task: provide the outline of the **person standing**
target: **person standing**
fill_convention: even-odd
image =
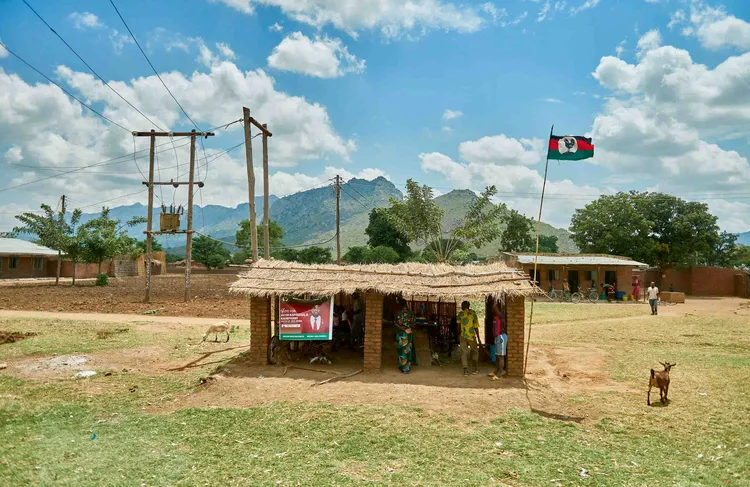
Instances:
[[[658,287],[656,287],[654,282],[650,282],[650,286],[647,290],[647,294],[649,302],[651,309],[651,315],[658,315],[658,305],[659,291]]]
[[[479,328],[479,322],[475,311],[471,309],[469,301],[463,301],[461,306],[462,310],[458,313],[457,318],[461,331],[460,336],[460,344],[461,360],[463,368],[463,372],[465,376],[469,375],[468,366],[468,359],[470,353],[473,366],[472,375],[478,374],[478,350],[479,340],[478,336]]]
[[[364,345],[364,320],[365,316],[361,299],[360,294],[356,292],[352,294],[353,300],[353,322],[351,327],[352,343],[354,348]]]
[[[400,308],[395,317],[397,350],[398,364],[398,368],[402,373],[407,374],[411,372],[411,367],[412,363],[417,365],[416,354],[413,344],[413,330],[415,322],[415,315],[408,307],[406,302],[402,297],[399,301]]]
[[[636,304],[639,300],[640,292],[640,283],[638,278],[637,276],[633,278],[632,286],[633,288],[633,297]]]
[[[508,339],[505,327],[505,319],[497,309],[493,309],[493,335],[495,343],[495,353],[496,357],[495,364],[495,368],[494,372],[489,374],[490,380],[497,380],[501,377],[507,374],[507,347]]]

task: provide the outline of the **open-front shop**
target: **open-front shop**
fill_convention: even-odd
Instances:
[[[480,339],[485,344],[491,343],[491,326],[487,326],[493,310],[502,313],[508,338],[507,353],[507,372],[510,377],[522,377],[524,368],[524,300],[536,291],[525,274],[500,262],[484,265],[452,266],[444,264],[350,265],[310,265],[274,260],[261,260],[250,266],[231,287],[232,292],[244,294],[251,300],[251,346],[245,357],[249,364],[264,365],[274,361],[278,347],[293,343],[292,347],[306,346],[316,350],[324,349],[335,358],[339,350],[361,363],[366,373],[377,373],[384,367],[395,367],[395,315],[404,304],[415,314],[414,340],[419,367],[430,367],[434,354],[455,354],[454,341],[457,337],[455,317],[463,300],[483,309],[487,321]]]

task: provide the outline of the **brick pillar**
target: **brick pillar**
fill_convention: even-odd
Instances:
[[[250,302],[251,312],[250,310],[251,343],[250,348],[247,354],[247,363],[253,365],[267,365],[267,350],[270,342],[271,332],[270,311],[270,298],[262,298],[252,297]]]
[[[365,332],[364,357],[364,368],[367,373],[375,373],[380,372],[382,360],[382,325],[383,303],[383,295],[375,293],[367,293],[365,296]]]
[[[518,297],[512,298],[508,297],[506,301],[508,346],[507,350],[508,370],[508,376],[513,377],[523,377],[524,358],[525,312],[525,303],[523,297]]]

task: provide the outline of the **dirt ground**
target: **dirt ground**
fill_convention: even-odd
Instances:
[[[184,276],[177,274],[158,275],[153,277],[152,286],[152,298],[150,304],[143,303],[145,288],[144,278],[135,277],[111,279],[108,286],[98,287],[92,282],[79,283],[74,287],[67,285],[51,286],[47,283],[41,283],[35,286],[28,284],[21,286],[3,287],[0,293],[0,309],[13,310],[29,310],[55,312],[122,313],[140,314],[144,313],[168,316],[210,317],[217,318],[249,318],[249,301],[242,297],[229,294],[229,284],[237,279],[235,274],[210,274],[206,273],[192,276],[192,300],[186,304],[183,300],[184,294]]]
[[[491,363],[481,364],[479,376],[463,377],[456,353],[443,367],[425,364],[417,366],[412,374],[404,376],[386,362],[380,374],[359,374],[351,378],[317,386],[316,382],[341,374],[355,372],[361,368],[360,358],[354,352],[340,352],[334,359],[334,365],[311,365],[304,359],[291,363],[291,367],[277,366],[247,366],[241,353],[246,350],[250,342],[234,339],[229,343],[200,342],[207,319],[156,317],[151,321],[145,316],[131,315],[127,322],[131,330],[162,335],[155,345],[102,351],[70,357],[29,355],[8,361],[7,373],[23,378],[46,381],[71,380],[76,372],[83,370],[107,371],[116,375],[135,373],[150,376],[165,376],[198,370],[210,379],[203,386],[177,394],[167,402],[154,405],[152,413],[165,413],[189,407],[222,407],[239,408],[268,404],[278,401],[326,402],[339,405],[378,404],[401,404],[456,416],[478,416],[495,414],[498,409],[520,408],[558,419],[581,422],[597,417],[598,409],[563,399],[590,392],[633,394],[634,400],[644,391],[626,383],[614,381],[609,374],[610,355],[594,346],[562,347],[535,343],[530,352],[526,380],[512,379],[489,381],[486,374],[492,370]],[[696,299],[682,305],[662,307],[661,316],[730,315],[750,316],[750,308],[744,299]],[[187,358],[171,358],[167,334],[189,345],[190,352]],[[621,327],[639,316],[599,320],[598,323]],[[556,329],[563,323],[536,325],[537,335]],[[87,391],[93,394],[106,393],[108,385],[99,382]],[[28,312],[4,311],[0,317],[29,316]],[[304,368],[316,368],[327,372],[311,371]],[[78,314],[76,320],[85,319],[86,315]],[[90,315],[95,320],[102,315]],[[215,283],[218,279],[202,281]]]

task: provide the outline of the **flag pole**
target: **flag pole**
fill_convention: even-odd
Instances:
[[[549,161],[549,141],[552,137],[554,128],[554,123],[550,130],[550,136],[548,140],[548,151],[546,160],[542,191],[541,194],[540,205],[536,229],[536,245],[534,265],[534,275],[532,285],[535,289],[537,286],[536,282],[541,280],[538,277],[538,264],[539,250],[540,230],[542,213],[544,197],[546,185]],[[523,373],[524,377],[525,377],[528,360],[528,356],[530,345],[535,297],[536,293],[532,297],[530,309],[529,327],[524,360]]]

